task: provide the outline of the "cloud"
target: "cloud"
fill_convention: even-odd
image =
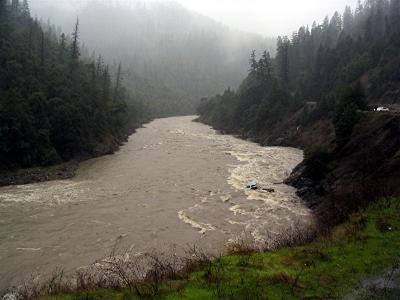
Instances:
[[[256,32],[265,35],[274,35],[285,34],[289,35],[300,26],[310,24],[315,20],[321,22],[326,15],[332,15],[336,10],[342,12],[347,5],[355,6],[357,0],[338,0],[334,1],[330,0],[301,0],[234,0],[177,0],[178,2],[191,9],[207,15],[232,27],[238,28],[242,30]]]
[[[326,15],[332,15],[336,10],[342,12],[346,5],[356,6],[357,0],[270,0],[175,0],[191,10],[204,14],[233,28],[239,29],[243,31],[259,33],[265,36],[289,35],[295,30],[302,25],[311,25],[314,20],[321,22]],[[40,6],[42,4],[62,5],[67,9],[74,9],[83,3],[88,0],[31,0],[34,7]],[[120,2],[131,3],[138,2],[138,0],[104,0],[110,2]],[[158,1],[156,0],[139,0],[141,2]],[[170,0],[158,0],[164,1],[173,2]]]

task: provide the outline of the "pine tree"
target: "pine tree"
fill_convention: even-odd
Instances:
[[[272,61],[269,52],[265,51],[264,51],[261,59],[259,60],[258,65],[259,66],[258,71],[259,77],[263,82],[267,82],[272,78],[273,74],[272,65]]]
[[[288,88],[289,84],[289,51],[290,43],[289,39],[285,36],[284,38],[280,37],[278,37],[277,48],[277,61],[279,73],[279,78],[282,86],[286,89]]]
[[[350,6],[346,6],[343,16],[343,29],[345,32],[349,34],[352,33],[354,21],[354,18],[353,13]]]
[[[106,66],[103,71],[102,85],[103,87],[103,101],[106,102],[109,100],[110,95],[110,91],[111,85],[110,83],[111,81],[108,66]]]
[[[62,33],[60,37],[59,47],[58,54],[58,59],[60,63],[64,64],[65,63],[66,51],[67,53],[66,37],[64,33]]]
[[[256,58],[256,52],[254,49],[251,54],[250,59],[249,61],[250,65],[249,75],[252,76],[256,76],[258,68],[258,64]]]
[[[114,99],[118,99],[120,86],[121,86],[122,78],[122,68],[121,61],[118,66],[118,70],[117,72],[115,88],[114,93]]]
[[[23,0],[23,2],[21,8],[21,14],[25,17],[29,17],[30,15],[30,10],[29,5],[27,0]]]
[[[73,72],[76,68],[79,62],[80,53],[79,44],[79,19],[77,18],[72,35],[71,54],[71,72]]]
[[[104,62],[102,57],[103,56],[99,55],[96,62],[96,74],[99,78],[100,77],[103,71]]]
[[[362,13],[364,8],[361,2],[361,0],[358,0],[358,2],[355,14],[358,18]]]
[[[40,53],[40,57],[41,65],[43,68],[45,61],[45,35],[43,30],[41,30],[41,40]]]
[[[27,47],[29,54],[30,59],[32,56],[33,41],[34,27],[34,23],[32,19],[30,17],[28,20],[29,27],[29,31],[27,41]]]
[[[91,75],[91,94],[94,99],[97,99],[97,75],[96,66],[94,61],[94,59],[90,65]]]

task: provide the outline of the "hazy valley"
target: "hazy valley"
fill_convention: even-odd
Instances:
[[[154,1],[0,0],[0,296],[1,300],[256,299],[400,299],[400,201],[400,0],[338,1],[334,3],[290,0],[276,1]],[[288,35],[288,23],[295,30]]]

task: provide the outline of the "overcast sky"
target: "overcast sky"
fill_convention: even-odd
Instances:
[[[346,5],[355,6],[358,0],[176,0],[190,9],[200,12],[228,25],[245,31],[256,32],[265,35],[279,35],[286,34],[290,35],[292,31],[303,25],[312,24],[312,20],[322,21],[326,14],[332,15],[337,10],[342,13]]]
[[[326,15],[332,15],[337,10],[342,13],[346,5],[350,5],[354,7],[358,0],[175,0],[191,10],[204,14],[233,28],[239,29],[243,31],[259,33],[264,36],[291,35],[291,33],[302,25],[311,25],[314,20],[321,22]],[[62,4],[65,0],[31,0],[32,4],[44,3],[49,2],[54,5],[56,3]],[[76,5],[88,0],[66,0]],[[116,1],[126,2],[138,0],[111,0]]]

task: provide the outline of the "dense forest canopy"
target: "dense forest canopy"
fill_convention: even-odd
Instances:
[[[267,39],[257,35],[232,30],[204,16],[187,10],[179,4],[172,2],[157,2],[129,1],[129,4],[115,1],[94,0],[90,1],[78,1],[79,5],[72,0],[62,2],[70,3],[70,7],[78,7],[74,10],[66,10],[57,2],[48,1],[44,2],[31,0],[37,15],[45,20],[49,17],[52,22],[60,25],[64,28],[71,28],[77,13],[81,23],[81,37],[87,47],[91,50],[87,55],[92,56],[92,49],[101,54],[114,70],[120,60],[125,68],[125,80],[130,90],[154,104],[155,113],[164,115],[194,113],[198,99],[214,95],[224,90],[227,86],[238,87],[247,70],[247,57],[251,49],[267,49],[273,54],[276,42],[274,38]]]
[[[95,61],[81,58],[80,22],[76,20],[71,34],[57,33],[52,26],[42,24],[30,16],[28,1],[9,0],[0,0],[0,169],[46,165],[76,158],[83,158],[112,151],[113,147],[124,139],[129,125],[140,120],[144,113],[143,104],[131,99],[121,84],[122,78],[121,67],[116,75],[110,73],[109,68],[100,57]]]
[[[148,117],[193,113],[197,98],[215,93],[227,86],[235,87],[245,72],[249,73],[237,90],[229,88],[222,95],[202,100],[198,110],[203,120],[220,129],[252,136],[269,130],[304,107],[298,126],[316,119],[327,118],[333,122],[339,141],[345,142],[358,118],[357,111],[367,109],[368,105],[400,102],[400,0],[369,0],[359,4],[354,11],[347,6],[343,14],[336,13],[330,18],[326,17],[321,24],[300,27],[291,37],[278,37],[276,50],[271,51],[270,40],[254,35],[233,31],[203,16],[188,11],[176,3],[154,3],[146,6],[137,2],[130,6],[118,5],[104,1],[90,1],[79,8],[79,19],[68,10],[64,14],[63,28],[69,27],[72,33],[64,34],[60,27],[31,18],[28,1],[0,0],[0,169],[49,164],[78,157],[92,156],[106,151],[108,145],[119,143],[133,125]],[[251,49],[255,49],[251,55],[249,68],[247,59]],[[48,2],[42,9],[44,16]],[[56,18],[58,11],[51,10]]]
[[[400,103],[400,0],[368,0],[363,3],[359,2],[355,12],[348,6],[342,15],[337,12],[330,18],[326,17],[320,25],[314,22],[312,26],[303,26],[290,37],[278,37],[276,58],[272,59],[267,51],[258,58],[254,52],[251,56],[249,74],[237,91],[229,89],[222,94],[210,99],[203,99],[198,111],[204,121],[211,124],[217,128],[250,136],[257,136],[262,132],[266,132],[303,107],[303,117],[299,119],[299,126],[319,118],[333,119],[339,140],[348,136],[357,120],[356,110],[366,109],[367,101],[370,105]]]

